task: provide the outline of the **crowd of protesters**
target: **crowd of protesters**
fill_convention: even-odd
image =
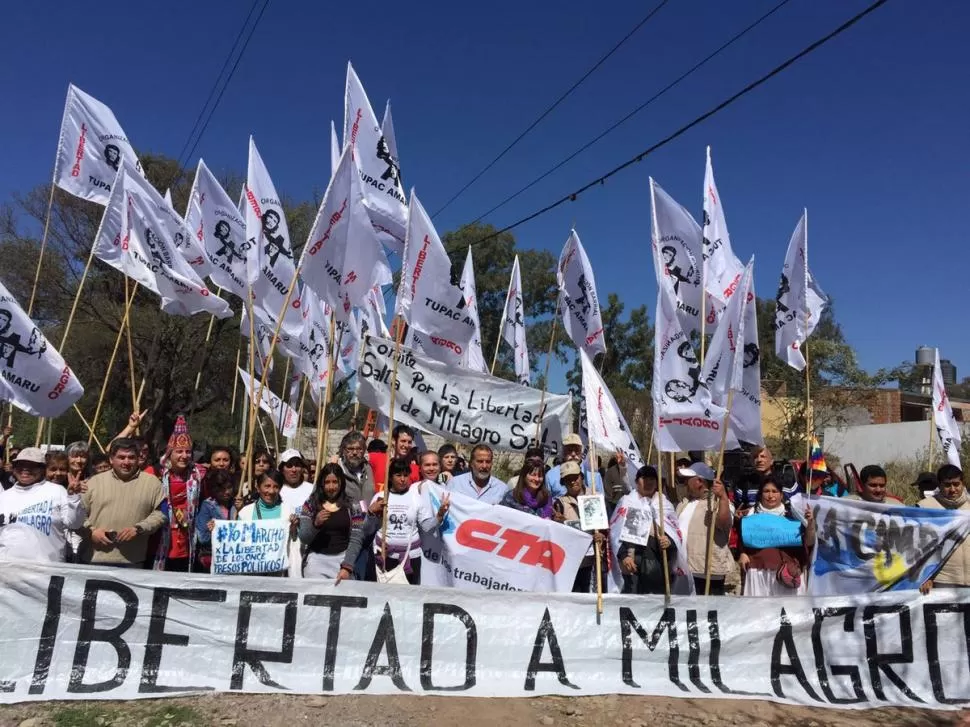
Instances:
[[[493,474],[494,452],[484,443],[469,448],[467,461],[454,445],[419,452],[414,431],[400,424],[393,430],[389,445],[352,430],[342,438],[337,453],[321,466],[294,448],[279,454],[257,447],[248,463],[229,446],[214,446],[197,462],[185,419],[179,417],[161,459],[154,461],[149,444],[135,435],[141,418],[133,414],[127,427],[111,442],[107,455],[96,455],[81,441],[56,452],[9,446],[10,428],[2,430],[4,472],[0,473],[0,527],[20,523],[41,532],[58,560],[109,567],[142,568],[180,572],[209,572],[212,556],[212,533],[216,520],[283,520],[289,523],[289,569],[270,576],[373,580],[396,570],[410,585],[421,584],[421,532],[434,532],[446,519],[452,495],[466,496],[495,507],[509,507],[539,518],[579,527],[579,496],[591,493],[604,494],[608,510],[635,516],[667,507],[677,538],[655,514],[645,538],[621,539],[611,547],[608,531],[597,532],[575,578],[574,592],[596,590],[594,547],[601,552],[602,577],[614,566],[621,574],[625,594],[661,594],[679,545],[697,593],[775,596],[804,594],[815,537],[812,509],[801,495],[828,495],[877,503],[900,502],[887,492],[887,473],[878,465],[864,466],[851,486],[826,467],[804,462],[796,476],[788,476],[766,447],[753,449],[748,470],[736,473],[728,487],[700,455],[675,461],[673,481],[662,479],[653,465],[629,474],[621,452],[593,467],[577,434],[565,436],[560,460],[547,460],[541,449],[527,450],[517,473],[506,483]],[[961,469],[945,464],[936,474],[924,473],[915,484],[921,508],[970,509]],[[799,535],[786,547],[760,547],[745,524],[754,515],[785,518]],[[962,543],[923,589],[970,586],[970,543]],[[434,512],[421,492],[426,483],[441,485],[446,496]]]

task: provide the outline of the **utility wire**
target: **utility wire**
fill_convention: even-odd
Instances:
[[[490,234],[470,243],[470,245],[481,244],[536,218],[570,201],[575,201],[579,195],[598,185],[604,184],[610,178],[676,139],[694,127],[721,111],[831,40],[847,30],[868,15],[885,4],[889,0],[877,0],[875,2],[820,39],[814,42],[801,51],[719,104],[647,149],[587,184],[538,210]]]
[[[216,92],[220,82],[227,69],[249,23],[260,0],[254,0],[248,14],[233,43],[201,109],[190,132],[177,157],[180,169],[188,160],[183,161],[186,151],[202,121],[206,111]]]
[[[436,217],[448,207],[501,159],[592,74],[658,12],[670,0],[662,0],[644,18],[602,57],[580,78],[545,110],[523,131],[481,170],[436,211],[432,214],[432,218]]]
[[[625,116],[552,167],[500,202],[487,211],[478,216],[471,224],[478,222],[493,213],[537,184],[544,179],[558,170],[580,154],[594,145],[687,78],[759,25],[792,0],[782,0],[780,3],[742,30],[688,70],[651,97],[631,111]]]

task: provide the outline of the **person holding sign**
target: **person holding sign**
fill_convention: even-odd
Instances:
[[[734,562],[729,547],[729,538],[733,522],[733,510],[722,482],[716,479],[715,471],[702,462],[694,462],[689,467],[678,470],[678,475],[686,479],[688,501],[681,502],[676,509],[686,545],[688,566],[694,578],[696,592],[705,593],[708,568],[710,573],[710,595],[724,595],[725,576],[734,570]],[[708,548],[711,528],[714,529],[712,546]]]
[[[560,522],[562,517],[555,512],[552,499],[544,480],[545,474],[542,464],[527,459],[517,475],[515,487],[506,493],[500,504],[545,519],[555,519]]]
[[[804,526],[794,515],[790,501],[784,498],[783,489],[772,475],[767,475],[760,488],[754,508],[741,513],[740,526],[742,549],[739,564],[745,576],[743,596],[775,597],[807,594],[807,582],[805,576],[809,567],[811,550],[814,546],[816,537],[812,509],[806,506]]]
[[[201,504],[195,520],[197,545],[196,552],[197,563],[195,569],[199,572],[210,572],[212,556],[212,534],[216,520],[235,520],[238,514],[234,502],[237,488],[234,475],[226,469],[209,469],[203,481],[203,489],[211,495]]]
[[[451,504],[446,495],[436,515],[429,510],[417,488],[410,488],[411,463],[401,459],[393,459],[390,464],[390,484],[388,498],[382,493],[377,494],[370,505],[368,518],[363,533],[363,543],[373,539],[376,564],[386,573],[402,565],[409,585],[420,585],[422,553],[419,531],[432,532],[443,522]],[[382,548],[381,531],[384,506],[388,507],[387,522],[386,562],[381,562]],[[348,551],[347,558],[356,557],[356,553]]]
[[[238,520],[266,520],[277,519],[288,520],[291,525],[291,540],[288,553],[289,561],[289,573],[285,570],[274,573],[262,573],[261,575],[301,577],[301,564],[300,543],[295,537],[300,519],[282,499],[280,494],[284,481],[283,477],[277,470],[263,474],[255,483],[256,499],[253,503],[243,507],[238,516]]]
[[[622,497],[617,505],[614,517],[614,529],[619,525],[619,531],[616,556],[623,577],[622,592],[626,594],[665,594],[663,558],[667,559],[668,574],[674,570],[678,550],[677,545],[664,531],[664,527],[660,520],[659,504],[659,477],[655,467],[646,464],[638,470],[635,478],[636,490]],[[672,506],[669,502],[664,502],[669,513]]]
[[[363,526],[365,515],[358,501],[350,499],[347,494],[347,482],[342,467],[336,463],[328,463],[320,470],[313,490],[299,511],[299,536],[306,549],[304,576],[333,579],[337,582],[352,578],[356,559],[361,547]]]
[[[561,468],[561,482],[566,491],[565,495],[558,497],[554,502],[554,520],[581,531],[581,522],[578,497],[584,493],[584,487],[582,475],[579,465],[574,462],[565,462]],[[589,593],[595,590],[594,570],[595,566],[595,545],[591,543],[588,550],[581,563],[574,581],[572,592]],[[594,541],[605,542],[605,537],[599,532],[593,532]],[[541,458],[538,465],[542,469]]]

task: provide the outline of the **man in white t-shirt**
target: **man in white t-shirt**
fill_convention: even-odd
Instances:
[[[15,483],[10,489],[0,492],[0,527],[17,522],[28,525],[46,536],[60,555],[60,561],[66,560],[66,531],[83,527],[86,516],[79,492],[70,493],[62,486],[45,480],[46,462],[45,455],[39,448],[30,447],[22,449],[11,464]]]
[[[303,505],[313,491],[313,482],[305,481],[306,465],[300,452],[294,448],[283,451],[279,461],[279,466],[284,482],[280,492],[281,499],[290,509],[294,513],[299,513]]]

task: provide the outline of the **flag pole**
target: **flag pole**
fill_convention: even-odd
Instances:
[[[319,416],[317,422],[317,439],[316,456],[319,470],[322,465],[329,427],[329,405],[332,392],[332,384],[334,376],[336,354],[339,344],[335,339],[336,335],[335,319],[333,311],[330,318],[328,364],[327,380],[323,397],[319,409]]]
[[[256,340],[252,284],[247,284],[247,308],[250,332],[249,339],[249,368],[250,384],[248,408],[248,423],[244,417],[243,431],[241,435],[245,440],[245,453],[247,465],[251,466],[254,447],[255,429],[258,411],[257,407],[262,393],[261,389],[258,398],[255,389]],[[263,366],[264,374],[269,365],[269,356]]]
[[[356,374],[358,377],[358,382],[357,389],[354,396],[354,407],[351,427],[353,431],[359,431],[358,421],[360,405],[359,394],[359,373],[363,358],[364,352],[364,341],[362,333],[361,343],[358,354],[358,358],[356,370]]]
[[[94,414],[89,431],[88,447],[91,445],[102,407],[104,398],[110,379],[110,377],[120,344],[124,334],[124,330],[128,322],[130,311],[138,286],[137,282],[130,297],[126,298],[126,303],[123,316],[112,352],[107,365],[103,382]],[[127,282],[127,276],[125,278]]]
[[[512,277],[510,272],[510,281],[504,306],[502,312],[498,329],[498,333],[495,350],[490,370],[490,374],[494,376],[495,369],[502,339],[505,325],[508,304],[512,289]]]
[[[810,394],[811,386],[808,341],[807,335],[803,347],[803,353],[805,361],[806,409],[805,408],[806,428],[806,448],[805,469],[806,477],[804,485],[806,496],[808,492],[811,479],[810,464],[812,430],[813,426],[812,417],[812,408]]]
[[[197,393],[199,388],[204,366],[206,362],[204,350],[208,347],[216,318],[214,314],[211,314],[202,348],[203,350],[203,355],[200,361],[200,366],[194,383],[188,419],[190,420],[195,411],[197,400]],[[222,288],[218,286],[214,296],[221,298]]]
[[[542,428],[544,417],[545,406],[544,402],[548,387],[548,379],[557,331],[557,327],[560,310],[562,292],[560,287],[560,291],[557,295],[557,301],[551,326],[550,339],[544,376],[539,405],[539,416],[537,422],[535,438],[535,447],[540,447]]]
[[[664,535],[663,505],[664,493],[662,472],[663,473],[662,453],[659,446],[659,439],[658,437],[657,458],[657,468],[659,500],[660,504],[661,534]],[[665,599],[669,601],[671,594],[671,589],[669,567],[667,550],[661,548],[661,557],[664,579]],[[670,473],[670,484],[673,485],[674,471],[671,466]],[[671,453],[671,461],[672,463],[673,453]]]
[[[931,396],[929,424],[930,426],[927,470],[932,472],[932,467],[934,452],[935,438],[937,434],[935,424],[934,413],[932,403],[932,394]]]
[[[132,411],[137,413],[137,395],[135,382],[136,378],[133,354],[133,348],[130,322],[130,318],[126,318],[124,328],[127,340],[128,362],[132,403]],[[129,280],[126,274],[124,277],[124,290],[126,302],[130,296],[133,300],[134,295],[129,295]],[[136,290],[138,285],[136,282]]]
[[[393,441],[394,417],[396,396],[398,368],[404,328],[404,321],[398,316],[396,320],[397,327],[395,331],[395,347],[390,386],[389,421],[387,435],[387,450],[385,458],[384,487],[384,499],[385,503],[382,515],[381,542],[381,555],[383,570],[387,570],[386,556],[387,552],[387,538],[388,516],[390,485],[389,478]]]
[[[597,602],[596,606],[598,619],[603,612],[602,554],[601,543],[594,538],[594,550],[595,558]],[[596,476],[598,472],[595,442],[591,436],[589,442],[589,466],[591,477],[591,494],[596,495],[597,493]]]
[[[62,336],[58,349],[61,354],[65,356],[65,347],[72,325],[76,312],[82,290],[94,258],[94,254],[96,245],[92,243],[90,252],[83,271]],[[45,417],[39,417],[38,422],[35,444],[35,446],[40,446],[41,439],[45,422]]]
[[[233,392],[232,397],[230,417],[233,418],[236,404],[239,377],[238,376],[238,372],[241,355],[241,342],[237,349],[236,363],[233,372]]]
[[[296,438],[298,450],[302,443],[302,439],[304,432],[303,419],[305,400],[309,381],[306,375],[302,376],[301,392],[299,402],[297,423],[298,429]]]
[[[74,410],[84,425],[87,429],[102,453],[105,453],[106,451],[103,445],[94,433],[94,430],[86,419],[76,403],[73,406]]]
[[[289,375],[291,363],[291,359],[287,355],[284,369],[283,382],[283,390],[281,394],[288,395],[289,389]],[[288,401],[281,395],[280,400],[281,404],[279,412],[278,422],[275,423],[275,428],[280,431],[283,427],[285,410],[284,405]]]
[[[716,522],[719,511],[720,503],[715,506],[713,500],[713,491],[708,493],[710,509],[710,520],[708,527],[705,560],[705,596],[710,595],[710,587],[712,571],[712,560],[714,536],[716,528]],[[720,481],[723,474],[724,461],[729,421],[734,398],[734,389],[729,387],[726,411],[722,424],[722,435],[715,481]]]

